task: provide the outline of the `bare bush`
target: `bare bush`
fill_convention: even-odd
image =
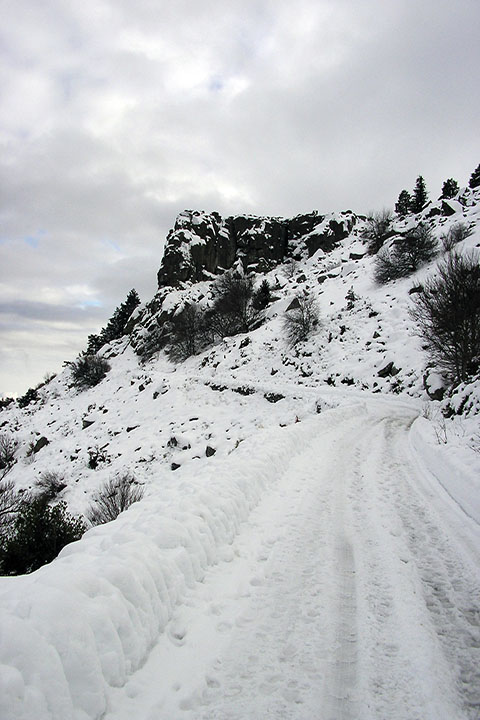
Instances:
[[[93,525],[103,524],[111,521],[117,518],[119,514],[143,497],[143,488],[138,485],[132,476],[127,473],[107,481],[104,485],[93,497],[94,502],[87,511],[86,516],[89,522]]]
[[[472,234],[472,231],[466,223],[458,222],[449,229],[447,233],[443,234],[440,239],[441,239],[443,250],[446,252],[450,251],[460,242],[464,240]]]
[[[421,265],[434,257],[437,249],[437,244],[429,225],[421,223],[404,235],[397,237],[390,248],[382,248],[376,256],[374,276],[377,283],[383,284],[401,277],[406,277],[418,269]]]
[[[319,325],[319,310],[314,298],[310,295],[299,295],[294,300],[284,314],[284,328],[288,341],[291,346],[295,346],[300,342],[305,341]]]
[[[49,501],[55,498],[61,491],[67,487],[67,485],[64,481],[64,477],[59,472],[51,470],[53,471],[45,471],[36,482],[36,487],[40,495]]]
[[[10,471],[15,461],[15,456],[18,445],[15,439],[3,432],[0,436],[0,481]]]
[[[239,276],[232,272],[228,272],[219,278],[215,285],[216,298],[214,302],[210,321],[213,325],[214,332],[222,337],[233,335],[249,331],[259,314],[252,305],[254,291],[252,282],[249,277]]]
[[[4,480],[0,482],[0,538],[4,537],[8,531],[16,514],[20,508],[22,500],[22,495],[16,491],[15,487],[12,481]]]
[[[170,343],[167,352],[170,359],[174,362],[181,362],[189,357],[198,353],[204,345],[205,325],[203,313],[196,303],[190,303],[185,305],[184,309],[172,319],[172,330]]]
[[[395,245],[395,254],[402,271],[402,276],[406,276],[416,271],[421,265],[430,260],[435,256],[437,249],[437,242],[434,237],[430,226],[424,223],[420,223],[411,231],[397,239]]]
[[[392,226],[393,215],[391,211],[387,209],[383,209],[382,211],[374,214],[367,222],[367,226],[363,233],[363,237],[368,240],[368,249],[370,254],[374,254],[378,252],[388,238],[393,235]]]
[[[385,284],[402,276],[402,269],[395,252],[392,249],[382,248],[378,253],[375,260],[374,279],[379,284]]]
[[[472,374],[478,371],[480,360],[480,266],[477,254],[461,254],[453,252],[437,267],[437,274],[426,281],[421,292],[415,295],[410,313],[417,323],[419,333],[425,342],[426,348],[431,358],[438,368],[458,382],[465,380]]]

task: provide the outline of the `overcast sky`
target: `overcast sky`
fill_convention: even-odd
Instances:
[[[431,199],[439,196],[443,181],[452,176],[463,186],[480,161],[479,134],[480,0],[135,0],[0,0],[0,146],[0,394],[22,393],[84,348],[88,333],[98,331],[133,286],[146,301],[154,294],[164,238],[182,209],[218,210],[222,215],[243,212],[289,216],[316,209],[322,212],[350,209],[361,212],[393,206],[402,188],[412,189],[419,174],[425,176]]]

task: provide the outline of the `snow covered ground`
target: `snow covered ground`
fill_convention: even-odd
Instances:
[[[473,506],[462,510],[438,480],[457,469],[418,451],[421,423],[414,403],[372,398],[330,409],[295,424],[259,432],[210,470],[178,479],[177,487],[150,489],[148,496],[111,524],[91,530],[80,542],[67,547],[53,564],[22,578],[1,579],[2,718],[91,718],[159,720],[177,718],[376,718],[448,720],[477,717],[480,700],[478,609],[480,593],[480,530]]]
[[[412,278],[376,288],[372,280],[372,257],[350,260],[351,249],[362,250],[360,238],[354,235],[326,257],[320,252],[304,262],[292,278],[280,267],[268,274],[276,296],[264,325],[248,335],[230,338],[176,368],[162,356],[142,366],[130,348],[119,342],[109,375],[95,388],[79,393],[69,387],[66,371],[43,388],[43,401],[24,410],[13,407],[1,413],[1,430],[20,441],[17,462],[8,477],[20,488],[33,488],[43,473],[54,468],[67,482],[60,496],[72,512],[85,514],[95,491],[108,479],[128,470],[145,489],[145,497],[109,524],[90,529],[80,541],[66,547],[55,561],[28,576],[0,578],[0,720],[258,720],[265,718],[305,720],[472,720],[480,718],[480,438],[478,428],[479,383],[462,389],[452,404],[467,404],[472,410],[445,420],[440,403],[428,400],[421,383],[425,359],[408,312],[410,287],[432,270],[425,267]],[[299,351],[288,348],[282,335],[282,314],[296,292],[307,288],[316,294],[322,313],[322,328]],[[400,372],[390,377],[377,374],[391,361]],[[42,436],[50,441],[38,453],[26,452]],[[89,457],[100,450],[104,458],[94,470],[89,465]],[[479,212],[474,206],[461,211],[472,224]],[[480,242],[478,230],[463,244],[471,248]],[[355,296],[353,307],[345,298],[351,287]]]

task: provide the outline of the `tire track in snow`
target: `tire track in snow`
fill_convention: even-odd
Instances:
[[[335,547],[335,555],[337,570],[336,611],[333,653],[333,662],[329,683],[328,702],[328,720],[354,720],[357,716],[357,703],[354,694],[357,683],[357,610],[354,554],[352,544],[341,531],[337,536]]]
[[[479,580],[462,561],[435,511],[429,507],[421,494],[415,487],[415,472],[413,463],[400,466],[396,463],[392,463],[391,452],[385,452],[386,465],[398,473],[398,481],[391,491],[393,502],[403,525],[406,543],[416,565],[423,601],[443,652],[453,671],[456,686],[466,718],[477,720],[480,716],[480,585]],[[397,443],[396,457],[407,456],[408,448],[405,437],[400,437],[400,447],[393,422],[385,423],[385,447],[390,449]]]
[[[211,569],[201,585],[193,589],[159,644],[157,664],[151,662],[146,679],[134,678],[138,702],[121,701],[122,713],[110,715],[117,720],[134,716],[143,720],[344,720],[474,720],[474,699],[467,697],[474,684],[474,654],[449,652],[447,645],[462,643],[463,626],[456,617],[460,610],[473,626],[475,618],[463,604],[473,586],[456,567],[455,555],[449,559],[450,571],[460,584],[448,615],[445,601],[436,623],[426,600],[433,579],[436,552],[443,568],[445,556],[440,526],[425,516],[425,501],[417,496],[407,480],[411,470],[404,450],[410,417],[391,420],[374,413],[357,413],[319,417],[319,434],[315,441],[289,464],[277,486],[268,491],[232,546],[230,562]],[[176,629],[181,628],[181,644],[169,640]],[[444,641],[441,636],[440,619],[452,637]],[[417,542],[421,527],[433,537]],[[155,691],[155,683],[162,674],[162,690]],[[422,564],[422,552],[430,550]]]

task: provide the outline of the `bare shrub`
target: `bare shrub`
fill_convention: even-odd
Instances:
[[[395,245],[395,254],[400,266],[402,270],[402,275],[406,276],[416,271],[421,265],[430,260],[435,256],[437,249],[437,242],[433,236],[431,227],[427,224],[423,223],[419,223],[414,229],[397,239]]]
[[[117,518],[119,514],[143,497],[143,488],[138,485],[135,480],[130,474],[127,473],[107,481],[104,485],[93,497],[94,502],[87,511],[86,516],[89,522],[93,525],[103,524],[111,521]]]
[[[428,353],[437,367],[458,382],[465,380],[472,374],[478,371],[480,360],[480,267],[477,254],[462,254],[453,251],[437,268],[437,274],[426,281],[421,292],[415,295],[410,313],[417,323],[419,335],[423,338]]]
[[[382,248],[376,256],[374,276],[377,283],[384,284],[392,280],[407,276],[414,272],[424,263],[430,260],[436,255],[437,243],[434,237],[430,226],[424,223],[420,223],[406,234],[396,238],[391,248]]]
[[[298,295],[284,314],[284,328],[288,341],[291,346],[295,346],[300,342],[305,341],[318,326],[320,321],[319,316],[319,310],[314,298],[310,295]]]
[[[20,508],[22,500],[22,495],[16,491],[15,487],[12,481],[4,480],[0,482],[0,539],[6,535],[16,514]]]
[[[53,471],[45,471],[36,482],[36,487],[40,495],[47,499],[49,501],[55,498],[61,491],[67,487],[67,485],[64,481],[64,477],[59,472],[51,470]]]
[[[464,240],[472,234],[472,231],[466,223],[462,222],[458,222],[449,229],[447,233],[443,234],[440,239],[441,239],[443,250],[446,252],[450,251],[460,242]]]
[[[188,303],[179,314],[174,316],[172,320],[172,330],[170,343],[167,352],[170,359],[174,362],[181,362],[189,357],[198,353],[203,348],[205,329],[204,316],[199,306],[195,303]]]
[[[15,461],[15,456],[18,445],[17,441],[9,435],[3,432],[0,436],[0,479],[2,479],[11,469]]]
[[[252,280],[245,276],[238,276],[232,272],[227,272],[217,280],[214,288],[216,295],[210,320],[213,325],[214,332],[222,337],[229,336],[249,331],[259,314],[252,305],[252,301],[254,292]]]
[[[374,254],[378,252],[388,238],[393,235],[392,226],[393,215],[390,209],[385,209],[375,214],[367,220],[367,226],[363,233],[363,237],[368,240],[368,249],[370,254]]]
[[[379,284],[385,284],[402,276],[402,270],[395,253],[391,250],[383,247],[378,253],[375,260],[374,279]]]

